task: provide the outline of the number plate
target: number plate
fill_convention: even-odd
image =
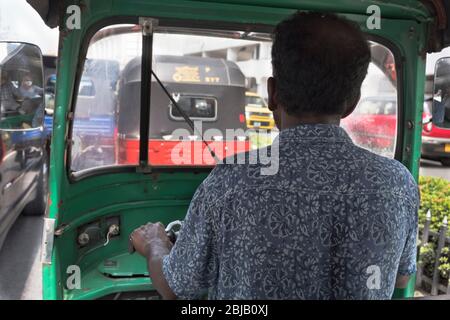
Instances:
[[[256,127],[260,127],[261,126],[261,122],[254,122],[253,126],[254,125]]]

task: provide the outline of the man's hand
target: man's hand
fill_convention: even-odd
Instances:
[[[149,274],[154,288],[159,292],[164,299],[176,299],[176,296],[169,286],[163,274],[162,267],[162,260],[164,256],[169,254],[173,246],[166,233],[163,224],[159,223],[149,223],[138,228],[131,234],[130,238],[135,249],[138,253],[146,257],[148,265]]]
[[[134,230],[131,235],[130,238],[135,249],[138,253],[146,257],[150,257],[149,256],[156,246],[163,251],[169,252],[173,245],[169,239],[162,224],[160,222],[156,223],[148,223]]]

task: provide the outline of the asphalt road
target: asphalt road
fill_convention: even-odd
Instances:
[[[0,300],[11,299],[41,299],[41,277],[40,254],[40,248],[43,222],[42,217],[20,217],[11,230],[0,253]],[[443,167],[440,163],[431,161],[421,161],[421,175],[434,176],[443,177],[450,181],[450,168]]]
[[[450,167],[446,167],[442,166],[440,162],[425,160],[421,160],[421,162],[420,175],[427,176],[441,177],[450,181]]]
[[[30,300],[41,299],[41,279],[40,250],[43,221],[42,217],[19,217],[9,233],[3,247],[0,252],[0,300],[14,300],[23,299]]]

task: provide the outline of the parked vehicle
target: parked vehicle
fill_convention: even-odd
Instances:
[[[0,71],[1,75],[0,96],[0,231],[0,249],[10,228],[22,212],[27,215],[42,215],[46,209],[47,195],[47,178],[48,160],[45,150],[45,137],[43,129],[44,107],[43,88],[43,71],[41,51],[38,47],[29,44],[12,42],[0,42]],[[25,89],[24,81],[34,83]]]
[[[246,103],[245,110],[246,122],[247,128],[252,129],[259,129],[272,130],[275,126],[275,122],[273,117],[273,113],[269,110],[266,103],[262,97],[255,93],[251,92],[246,92]]]
[[[342,126],[350,132],[353,140],[358,145],[379,153],[395,149],[395,143],[397,120],[397,96],[375,96],[365,97],[361,99],[354,113],[342,120]]]
[[[423,117],[422,144],[421,154],[422,158],[432,160],[439,161],[445,166],[450,166],[450,130],[438,127],[433,123],[432,118],[432,97],[425,98]]]
[[[174,76],[173,67],[177,71],[174,79],[200,85],[207,81],[229,84],[221,75],[207,74],[215,69],[205,65],[199,66],[179,61],[170,68],[153,68],[157,55],[176,55],[182,57],[207,57],[227,61],[234,60],[246,73],[246,77],[258,77],[257,85],[269,75],[270,61],[261,58],[271,45],[271,32],[275,24],[297,10],[335,12],[343,15],[360,25],[368,37],[373,53],[381,51],[381,55],[372,54],[372,59],[385,78],[393,82],[397,100],[397,128],[395,132],[395,148],[389,155],[403,163],[417,179],[421,146],[421,126],[422,100],[425,77],[423,53],[437,51],[450,44],[450,29],[445,25],[450,13],[439,0],[414,2],[403,0],[393,2],[379,1],[335,1],[325,0],[307,1],[269,0],[256,2],[247,0],[195,1],[149,2],[134,0],[84,1],[80,30],[65,29],[66,7],[80,2],[67,0],[61,1],[49,1],[27,0],[36,4],[42,17],[52,26],[59,24],[63,30],[56,93],[55,123],[52,140],[52,169],[50,173],[50,212],[45,221],[43,247],[43,295],[45,299],[84,299],[123,298],[130,294],[135,298],[154,298],[158,296],[149,280],[146,261],[142,257],[128,253],[128,235],[137,227],[149,221],[160,221],[165,224],[175,220],[183,220],[194,192],[214,166],[154,165],[149,143],[154,135],[159,137],[172,134],[172,122],[165,122],[169,115],[177,117],[168,100],[158,92],[152,79],[152,71],[165,81],[170,96],[178,91],[188,94],[174,83],[167,84],[166,80]],[[119,60],[119,74],[124,75],[125,66],[137,57],[141,57],[140,72],[130,73],[129,85],[134,87],[134,93],[120,102],[117,122],[121,128],[122,118],[139,119],[138,135],[130,136],[139,146],[138,158],[119,165],[104,166],[100,165],[79,171],[74,170],[70,157],[76,154],[72,139],[77,118],[77,103],[86,57]],[[376,4],[388,18],[382,18],[382,28],[367,28],[367,7]],[[414,276],[406,289],[395,291],[395,297],[411,297],[414,293]],[[113,30],[124,24],[141,32],[133,34],[115,35]],[[74,265],[79,267],[80,287],[73,286],[70,270]],[[239,118],[239,112],[234,105],[227,105],[231,117]],[[242,98],[242,113],[244,106],[244,92],[238,84],[236,91]],[[139,97],[139,111],[135,107],[131,96]],[[109,34],[108,39],[96,41],[98,34]],[[189,131],[191,127],[180,119],[179,124]],[[229,72],[239,72],[238,68],[229,68]],[[210,104],[198,102],[208,110]],[[159,110],[158,118],[153,114],[154,110]],[[121,80],[126,85],[128,80],[121,76]],[[224,101],[236,101],[227,96]],[[127,141],[127,135],[117,138]],[[403,67],[394,69],[396,63]]]

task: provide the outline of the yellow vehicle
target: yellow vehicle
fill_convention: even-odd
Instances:
[[[246,92],[246,101],[245,112],[246,122],[247,128],[252,129],[263,129],[270,130],[274,128],[275,124],[272,112],[269,110],[267,105],[263,98],[257,94],[252,92]]]

